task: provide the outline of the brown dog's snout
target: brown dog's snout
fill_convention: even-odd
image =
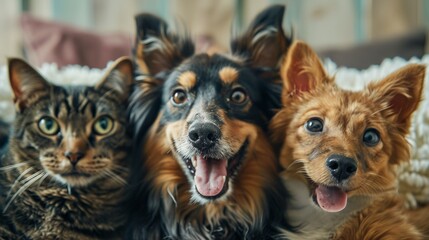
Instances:
[[[327,160],[326,161],[326,165],[328,168],[332,176],[339,182],[340,182],[347,179],[356,173],[357,169],[357,166],[356,161],[351,158],[340,155],[335,154],[330,156],[329,156]]]
[[[214,146],[215,144],[219,139],[221,135],[221,132],[219,127],[212,123],[195,123],[190,126],[190,129],[188,135],[189,140],[196,149],[203,150],[208,149]]]

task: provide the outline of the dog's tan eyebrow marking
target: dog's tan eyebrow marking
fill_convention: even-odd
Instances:
[[[140,42],[137,46],[136,52],[137,54],[137,61],[136,61],[140,71],[141,71],[146,74],[150,74],[149,69],[147,65],[144,61],[143,59],[144,57],[144,45],[141,43]]]
[[[181,73],[179,77],[178,78],[178,83],[182,86],[188,89],[190,89],[194,87],[196,83],[197,80],[196,73],[191,71],[186,71],[182,73]]]
[[[226,84],[229,84],[235,81],[238,77],[238,70],[232,67],[226,66],[228,67],[223,67],[219,72],[220,79]]]

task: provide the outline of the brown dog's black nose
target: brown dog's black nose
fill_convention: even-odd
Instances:
[[[217,142],[221,135],[221,132],[219,128],[215,125],[211,123],[195,123],[190,126],[190,131],[189,129],[188,137],[190,141],[194,147],[200,150],[204,150],[209,148],[211,147]]]
[[[68,151],[64,153],[64,156],[67,157],[72,165],[76,165],[78,161],[84,157],[84,153],[78,152],[72,152]]]
[[[339,182],[340,182],[347,179],[353,175],[354,175],[357,170],[357,165],[355,161],[351,158],[340,155],[338,155],[334,154],[327,158],[326,164],[332,176]]]

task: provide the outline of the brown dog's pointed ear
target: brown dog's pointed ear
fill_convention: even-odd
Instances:
[[[231,42],[231,51],[233,54],[244,58],[251,67],[260,68],[274,68],[278,67],[280,59],[287,50],[292,40],[286,37],[282,25],[285,7],[281,5],[275,5],[266,9],[257,15],[245,33]]]
[[[282,96],[283,102],[290,98],[303,92],[307,92],[313,90],[321,84],[325,82],[329,83],[333,81],[324,70],[323,66],[316,53],[305,43],[297,40],[291,47],[281,66],[281,77],[283,81],[283,91]]]
[[[154,15],[144,13],[136,16],[135,19],[137,31],[134,53],[134,58],[137,69],[140,73],[154,76],[155,75],[163,71],[170,70],[179,64],[186,58],[191,56],[194,52],[194,46],[191,40],[186,37],[182,38],[169,32],[167,23]]]
[[[130,92],[131,87],[134,81],[133,76],[133,67],[132,60],[127,57],[120,57],[111,65],[102,78],[96,85],[94,88],[107,91],[115,91],[115,94],[123,101],[127,99]]]
[[[385,115],[391,118],[404,132],[408,132],[411,122],[411,115],[417,108],[421,100],[426,69],[426,65],[415,64],[411,64],[392,73],[380,81],[376,82],[370,83],[367,88],[371,97],[379,104],[383,107]]]
[[[35,101],[41,97],[49,94],[52,85],[45,80],[36,70],[23,60],[18,58],[9,58],[8,61],[8,70],[10,83],[13,93],[15,106],[17,111],[20,112],[25,108]]]

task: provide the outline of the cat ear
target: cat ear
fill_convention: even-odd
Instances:
[[[52,87],[36,70],[23,60],[18,58],[8,58],[8,70],[10,83],[12,90],[13,94],[13,98],[17,111],[19,112],[30,105],[41,97],[48,95]]]
[[[426,69],[426,65],[415,64],[411,64],[392,73],[380,81],[371,83],[366,87],[371,97],[384,109],[383,111],[387,116],[392,118],[394,122],[398,124],[401,129],[406,132],[411,123],[411,115],[417,108],[421,100]]]
[[[128,97],[130,93],[131,87],[134,81],[133,78],[133,67],[132,60],[127,57],[120,57],[111,65],[102,78],[96,85],[94,88],[107,91],[115,91],[116,96],[118,96],[121,101],[125,101]]]
[[[167,23],[161,19],[153,15],[144,13],[136,16],[135,19],[137,31],[136,42],[134,52],[134,56],[138,71],[143,74],[151,75],[153,76],[163,71],[169,70],[180,64],[185,59],[194,54],[194,46],[191,40],[187,38],[181,38],[169,32]]]
[[[260,68],[274,68],[278,67],[279,61],[288,48],[291,43],[291,38],[286,38],[282,25],[285,7],[281,5],[275,5],[266,9],[257,15],[245,33],[231,42],[231,50],[233,54],[244,58],[251,67]]]
[[[290,98],[300,94],[299,93],[311,91],[323,83],[333,83],[333,79],[331,79],[325,71],[321,62],[317,55],[306,43],[297,40],[291,47],[281,66],[281,77],[283,81],[283,89],[282,98],[284,103]]]

